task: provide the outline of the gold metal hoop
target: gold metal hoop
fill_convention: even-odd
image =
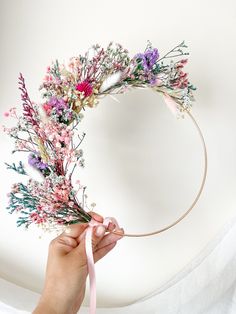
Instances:
[[[176,225],[184,219],[192,210],[197,203],[202,193],[206,180],[208,166],[208,162],[207,151],[205,142],[204,137],[200,128],[198,124],[192,114],[188,111],[186,111],[186,112],[192,121],[196,128],[200,137],[203,149],[204,157],[204,169],[202,178],[200,186],[195,198],[191,205],[183,215],[182,215],[176,220],[172,223],[161,229],[152,232],[139,234],[134,234],[124,233],[123,236],[130,237],[144,237],[159,234],[170,229]],[[120,233],[113,231],[111,231],[112,233],[121,235],[120,234]]]

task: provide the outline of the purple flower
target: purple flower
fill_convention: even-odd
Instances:
[[[54,96],[49,99],[48,103],[52,108],[56,108],[56,113],[60,115],[64,109],[68,109],[68,105],[67,104],[64,100],[65,99],[54,97],[56,96]]]
[[[47,169],[48,165],[47,164],[40,161],[37,163],[37,168],[41,170],[43,170]]]
[[[157,77],[153,76],[155,77],[152,77],[149,81],[149,82],[152,86],[156,85],[157,81]]]
[[[48,168],[48,165],[45,163],[41,161],[41,157],[34,154],[30,154],[28,158],[28,162],[29,164],[30,165],[40,170],[44,170]]]
[[[152,48],[154,49],[149,48],[143,53],[139,53],[135,55],[135,59],[141,59],[141,63],[145,71],[149,71],[151,70],[158,59],[159,57],[159,53],[157,48]]]

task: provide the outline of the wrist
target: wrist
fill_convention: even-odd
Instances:
[[[77,311],[73,311],[72,308],[71,304],[67,304],[59,302],[59,300],[55,299],[54,300],[46,298],[47,297],[42,296],[38,304],[33,313],[34,314],[75,314],[76,312]]]
[[[47,304],[45,304],[41,302],[40,301],[35,309],[32,313],[33,314],[44,314],[42,313],[49,314],[57,314],[56,310],[52,308]]]
[[[68,297],[65,292],[66,291],[58,291],[55,286],[53,287],[55,288],[46,286],[44,289],[38,304],[33,313],[34,314],[76,314],[78,311],[83,301],[85,292],[85,288],[86,282],[84,282],[81,286],[77,294],[72,297]]]

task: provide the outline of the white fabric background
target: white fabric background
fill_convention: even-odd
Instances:
[[[233,307],[233,282],[235,278],[235,245],[233,240],[235,232],[231,231],[215,251],[202,253],[206,257],[194,271],[192,263],[206,245],[212,241],[226,222],[235,216],[236,202],[236,117],[235,94],[236,52],[235,32],[236,28],[236,0],[178,0],[115,1],[109,0],[91,1],[73,0],[0,0],[0,123],[6,124],[2,114],[11,106],[21,106],[17,84],[17,76],[20,71],[25,75],[31,98],[36,101],[40,98],[38,88],[48,64],[56,58],[63,61],[76,54],[85,52],[91,44],[98,43],[105,47],[111,40],[121,43],[133,54],[144,50],[148,38],[163,53],[184,39],[189,47],[190,55],[187,70],[193,83],[198,87],[192,113],[199,123],[206,139],[209,157],[209,166],[206,186],[200,199],[193,211],[181,224],[157,237],[141,239],[125,239],[103,260],[97,264],[97,279],[98,307],[121,307],[147,296],[158,288],[163,292],[155,297],[128,308],[111,311],[129,313],[156,313],[203,313],[208,309],[211,314],[235,311]],[[87,110],[83,128],[87,133],[85,157],[87,167],[81,175],[83,183],[88,186],[90,200],[98,204],[98,211],[105,216],[115,216],[123,227],[129,231],[147,231],[162,227],[177,218],[190,203],[198,185],[202,168],[202,156],[198,139],[188,120],[177,122],[165,107],[161,98],[146,91],[139,91],[118,97],[120,104],[109,98],[104,99],[94,111]],[[21,309],[30,310],[35,302],[42,288],[49,238],[38,239],[35,233],[17,229],[15,225],[16,218],[5,213],[7,199],[5,195],[9,190],[11,183],[16,181],[16,176],[4,168],[3,162],[11,160],[9,139],[1,136],[0,173],[0,276],[28,290],[17,289],[4,283],[0,298],[2,302]],[[173,278],[183,276],[182,270],[186,264],[184,279],[177,281],[175,285],[171,284]],[[89,301],[87,292],[85,304]]]
[[[104,314],[108,313],[121,314],[191,314],[234,314],[236,311],[236,249],[235,241],[236,237],[236,217],[229,223],[227,223],[217,236],[204,249],[198,256],[177,275],[164,285],[146,297],[128,306],[117,308],[97,308],[97,314]],[[0,279],[0,313],[22,314],[31,313],[24,310],[32,311],[40,295],[14,285],[4,280]],[[88,314],[88,308],[81,308],[79,314]]]

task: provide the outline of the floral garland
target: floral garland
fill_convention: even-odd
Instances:
[[[26,88],[24,77],[20,73],[19,80],[19,87],[23,104],[23,114],[19,117],[15,107],[4,113],[6,117],[10,116],[17,120],[16,126],[11,128],[4,127],[4,131],[15,140],[15,147],[13,152],[25,152],[28,156],[28,164],[41,174],[43,180],[39,182],[31,178],[25,183],[17,183],[13,185],[9,197],[9,204],[7,208],[10,213],[15,212],[19,213],[17,225],[27,227],[34,223],[46,228],[50,225],[64,225],[91,221],[91,216],[85,208],[89,209],[86,201],[85,186],[81,185],[79,180],[73,185],[72,180],[76,167],[84,167],[83,151],[80,146],[84,139],[85,133],[79,134],[79,124],[84,116],[81,111],[88,107],[92,108],[97,106],[99,99],[107,95],[120,94],[137,87],[150,88],[166,96],[174,102],[179,113],[183,115],[184,111],[190,110],[192,101],[194,100],[192,92],[196,89],[188,80],[187,74],[183,70],[187,60],[182,57],[189,54],[184,51],[187,46],[183,42],[161,57],[157,49],[148,41],[145,51],[130,58],[127,50],[119,44],[110,43],[106,49],[102,48],[97,44],[92,46],[85,54],[70,59],[68,65],[60,64],[57,60],[49,66],[40,89],[42,93],[43,103],[37,104],[31,101]],[[11,169],[24,176],[28,175],[24,165],[20,160],[19,165],[14,164],[6,164],[8,169]],[[92,209],[96,204],[92,202]],[[80,198],[78,192],[82,192]]]

